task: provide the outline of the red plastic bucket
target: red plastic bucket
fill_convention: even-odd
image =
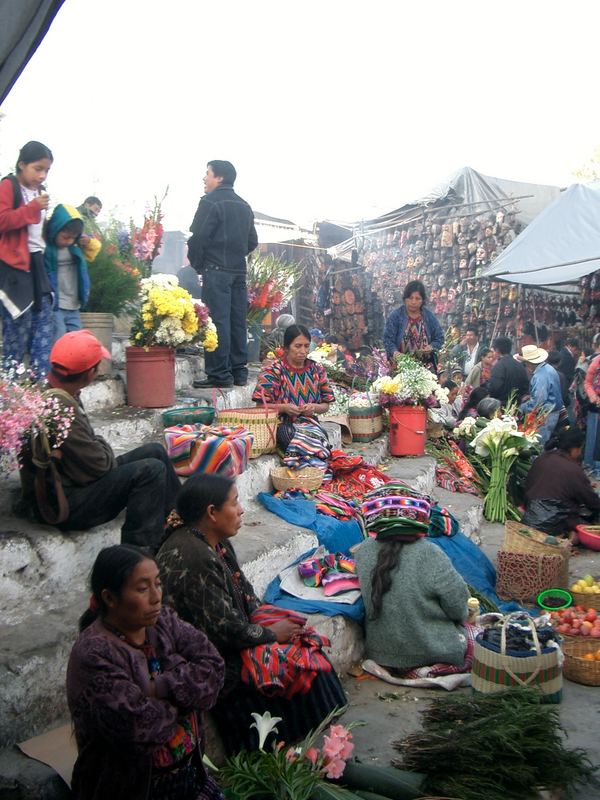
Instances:
[[[393,456],[421,456],[425,453],[426,433],[426,409],[419,406],[390,406],[390,451]]]
[[[127,398],[128,405],[146,408],[158,408],[172,406],[175,401],[175,365],[174,350],[168,347],[156,346],[147,349],[135,346],[126,348]]]

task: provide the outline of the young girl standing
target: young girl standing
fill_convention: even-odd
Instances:
[[[28,352],[30,367],[37,377],[43,379],[49,368],[49,355],[53,339],[53,323],[51,289],[44,265],[44,244],[42,230],[49,201],[43,185],[53,161],[52,153],[44,144],[31,140],[19,152],[15,175],[9,175],[0,182],[0,306],[2,314],[3,356],[4,363],[13,361],[22,362]]]

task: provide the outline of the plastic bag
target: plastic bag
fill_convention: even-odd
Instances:
[[[534,499],[529,502],[524,515],[521,521],[525,525],[532,527],[542,532],[554,535],[565,532],[566,528],[566,522],[569,515],[569,511],[561,502],[551,499]]]

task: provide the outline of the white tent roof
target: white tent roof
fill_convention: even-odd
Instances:
[[[534,219],[532,223],[482,272],[482,277],[490,277],[515,283],[538,287],[554,287],[565,292],[578,292],[577,283],[581,277],[600,269],[600,183],[572,185]]]

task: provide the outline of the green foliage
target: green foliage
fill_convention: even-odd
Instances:
[[[403,756],[393,761],[393,765],[427,773],[426,789],[431,793],[448,795],[466,800],[520,800],[536,797],[541,789],[567,789],[584,782],[597,787],[597,767],[593,766],[583,750],[565,748],[565,732],[560,723],[558,709],[542,702],[542,694],[536,690],[519,688],[491,695],[459,695],[434,701],[422,714],[422,730],[393,745]]]
[[[243,752],[229,758],[225,766],[220,770],[219,779],[228,800],[309,800],[320,778],[318,773],[312,771],[306,761],[299,759],[292,761],[286,758],[287,748],[268,752],[263,751]]]
[[[139,275],[136,270],[121,262],[110,246],[105,245],[93,262],[88,265],[91,286],[89,299],[84,310],[88,312],[97,312],[110,313],[116,316],[122,315],[136,299],[139,291]]]

